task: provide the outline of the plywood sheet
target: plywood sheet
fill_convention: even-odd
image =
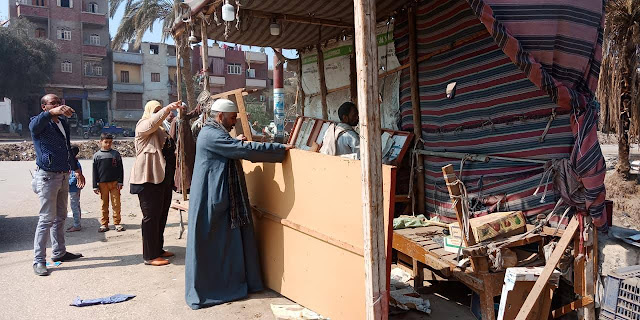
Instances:
[[[357,248],[363,248],[363,235],[360,162],[301,150],[291,150],[282,164],[243,163],[251,204],[262,211],[274,215],[276,219],[255,217],[255,225],[265,283],[270,288],[308,308],[332,319],[364,319],[364,261],[363,256],[277,222],[278,218],[283,219]],[[390,166],[383,166],[383,181],[385,230],[388,230],[389,204],[394,168]]]

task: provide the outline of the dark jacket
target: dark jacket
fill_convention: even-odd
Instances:
[[[36,153],[36,163],[39,168],[46,171],[61,172],[65,172],[78,169],[77,160],[70,150],[70,129],[66,117],[60,115],[58,119],[62,124],[65,131],[65,136],[60,130],[57,124],[53,122],[51,114],[47,111],[43,111],[38,116],[32,117],[29,126]]]
[[[121,156],[118,151],[112,149],[110,150],[100,150],[93,155],[93,188],[98,190],[98,183],[117,181],[121,186],[123,183],[123,165]]]

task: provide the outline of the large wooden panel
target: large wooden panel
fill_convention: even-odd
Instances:
[[[251,205],[271,216],[254,216],[258,244],[260,251],[264,279],[268,287],[305,306],[332,319],[363,319],[365,312],[364,260],[362,256],[363,238],[361,187],[361,162],[300,150],[291,150],[283,164],[243,163]],[[390,166],[383,166],[383,181],[385,230],[389,230],[389,201],[391,197],[391,185],[395,168]],[[356,250],[345,249],[340,243],[345,243]]]

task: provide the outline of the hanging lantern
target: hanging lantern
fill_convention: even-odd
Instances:
[[[229,3],[229,0],[225,0],[225,4],[222,7],[222,19],[225,21],[230,22],[234,20],[235,20],[235,10],[233,6]]]
[[[270,26],[270,34],[273,36],[279,36],[281,31],[280,26],[277,22],[275,18],[273,19],[272,20]]]
[[[199,40],[195,37],[194,32],[192,29],[189,37],[188,40],[191,43],[197,43],[198,41]]]

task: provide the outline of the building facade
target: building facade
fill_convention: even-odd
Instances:
[[[26,18],[35,26],[29,32],[30,36],[48,38],[54,42],[58,52],[51,82],[45,88],[45,93],[54,93],[63,99],[64,103],[74,108],[79,118],[86,123],[90,118],[108,121],[108,112],[111,97],[109,79],[111,65],[108,48],[110,43],[108,20],[108,0],[20,0],[9,2],[10,18]]]
[[[231,46],[214,46],[208,48],[208,65],[210,89],[211,93],[219,93],[239,88],[254,89],[266,89],[268,85],[268,66],[267,55],[261,52],[243,51]],[[192,70],[193,74],[198,74],[203,68],[201,46],[194,46],[192,53]]]
[[[158,100],[164,105],[177,100],[176,81],[176,54],[174,46],[160,43],[150,43],[146,42],[141,44],[139,50],[113,51],[113,86],[111,118],[115,122],[124,127],[132,129],[142,115],[144,106],[148,100]]]

